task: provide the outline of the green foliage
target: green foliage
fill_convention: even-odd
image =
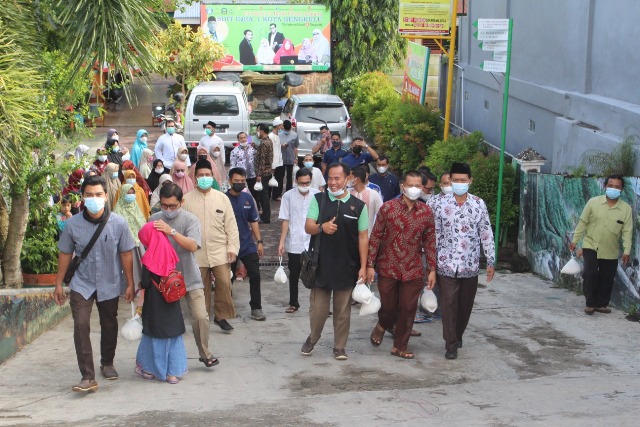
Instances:
[[[598,150],[591,150],[583,154],[582,163],[592,169],[595,174],[606,177],[612,174],[619,174],[623,176],[633,176],[635,171],[635,163],[637,156],[635,147],[636,143],[637,135],[628,136],[610,153],[603,152]]]
[[[469,135],[463,136],[450,136],[447,140],[441,141],[437,141],[430,149],[424,164],[430,168],[432,172],[438,176],[449,171],[452,164],[456,162],[466,162],[473,156],[484,149],[483,136],[481,132],[477,131]]]
[[[52,274],[57,272],[58,251],[56,241],[57,234],[56,209],[50,207],[43,210],[30,209],[30,223],[27,229],[21,253],[21,263],[23,272],[34,274]]]
[[[574,167],[569,167],[566,169],[566,173],[574,177],[582,177],[587,175],[587,170],[585,165],[581,163],[581,165]]]
[[[381,72],[370,72],[362,74],[352,81],[351,90],[353,101],[353,106],[351,110],[352,119],[356,122],[359,127],[365,134],[368,139],[373,139],[374,133],[371,123],[378,113],[385,109],[389,103],[400,100],[400,96],[395,89],[389,77],[385,74]]]

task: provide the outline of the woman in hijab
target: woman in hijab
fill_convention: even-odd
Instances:
[[[85,157],[89,151],[89,147],[86,145],[80,144],[76,149],[74,155],[76,160],[79,162],[85,163]]]
[[[173,166],[170,174],[174,183],[181,187],[184,195],[185,194],[194,189],[194,185],[192,180],[187,174],[187,165],[183,161],[177,160],[173,162]]]
[[[218,175],[222,178],[218,182],[221,191],[226,193],[230,187],[227,172],[224,164],[224,160],[223,153],[219,145],[214,145],[210,147],[209,155],[209,161],[212,163],[214,176],[216,176],[216,169]]]
[[[122,168],[124,172],[128,170],[134,172],[136,177],[136,182],[144,191],[148,199],[152,192],[149,187],[146,181],[134,165],[132,161],[128,160],[122,163]]]
[[[84,177],[85,170],[81,169],[76,169],[69,177],[67,186],[63,187],[62,194],[64,196],[68,194],[72,194],[81,195],[81,187]]]
[[[142,152],[142,156],[140,160],[138,169],[142,177],[146,180],[149,176],[151,172],[151,165],[153,161],[154,156],[154,152],[146,147]]]
[[[200,147],[197,151],[198,156],[197,157],[197,161],[202,160],[206,160],[210,162],[213,167],[215,161],[208,155],[207,151],[204,147]],[[220,187],[219,182],[220,184],[221,178],[219,172],[216,167],[212,169],[214,181],[212,188],[220,191]],[[195,177],[195,169],[196,165],[195,164],[190,167],[189,173],[189,177],[196,186],[197,184],[197,180]]]
[[[131,150],[131,160],[138,169],[140,169],[140,163],[142,158],[143,150],[147,148],[148,133],[145,129],[141,129],[137,131],[136,139]]]
[[[313,29],[313,43],[312,45],[315,51],[318,58],[318,62],[322,64],[330,63],[330,44],[327,38],[325,37],[320,29]]]
[[[275,54],[273,50],[269,45],[269,41],[267,39],[263,38],[258,49],[256,56],[257,64],[270,65],[274,63],[274,58]]]
[[[105,144],[105,148],[107,152],[107,158],[110,163],[114,163],[122,166],[123,161],[122,158],[122,153],[120,152],[120,148],[118,140],[112,139],[108,139]]]
[[[153,168],[148,178],[147,179],[147,183],[149,187],[152,191],[155,191],[159,184],[160,177],[164,174],[169,174],[169,169],[165,168],[162,159],[156,159],[153,163]]]
[[[93,166],[95,166],[100,176],[101,175],[102,175],[104,171],[107,164],[109,163],[107,154],[107,150],[104,148],[98,148],[96,151],[96,159],[93,163]]]
[[[138,284],[141,280],[140,258],[144,252],[140,250],[140,242],[138,238],[138,231],[145,225],[146,221],[136,201],[136,196],[134,187],[129,184],[125,184],[120,187],[119,192],[120,196],[112,212],[122,216],[126,220],[137,248],[133,252],[134,261],[133,263],[134,283]]]
[[[293,45],[290,39],[284,39],[283,43],[280,49],[276,53],[274,57],[274,64],[281,64],[281,57],[290,56],[297,56]]]
[[[123,184],[127,184],[132,185],[135,191],[136,199],[138,205],[146,221],[150,214],[149,200],[143,189],[136,183],[136,175],[134,171],[130,170],[125,170],[123,174],[125,178],[125,182]],[[117,203],[119,199],[121,192],[118,192],[115,202]]]
[[[179,380],[187,371],[187,357],[182,335],[186,332],[179,301],[167,303],[154,284],[159,283],[162,277],[168,275],[170,271],[174,269],[179,259],[168,238],[165,234],[154,228],[154,222],[149,222],[143,226],[138,234],[140,242],[148,249],[141,259],[142,267],[142,276],[141,285],[145,291],[142,318],[143,329],[141,341],[137,350],[135,372],[142,378],[150,380],[155,378],[173,384],[178,384]]]
[[[186,163],[188,167],[190,164],[189,153],[187,148],[185,147],[180,147],[177,152],[177,159],[181,161]]]
[[[173,179],[170,174],[163,174],[159,179],[159,184],[152,194],[150,203],[151,209],[151,214],[157,213],[161,211],[159,194],[162,187],[169,183],[173,183]]]
[[[318,62],[318,58],[314,48],[311,43],[310,39],[304,38],[302,42],[302,46],[298,54],[298,59],[305,62],[310,63],[314,63]]]
[[[109,128],[107,132],[107,140],[110,139],[112,139],[116,141],[119,141],[119,135],[116,129],[112,128]]]
[[[119,166],[113,163],[109,163],[106,167],[104,171],[103,176],[107,184],[107,195],[108,193],[107,203],[111,212],[115,208],[118,197],[118,192],[121,186],[121,183],[119,177]]]

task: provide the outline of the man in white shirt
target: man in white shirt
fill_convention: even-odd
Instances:
[[[156,143],[154,152],[156,159],[162,160],[164,167],[170,169],[172,168],[174,162],[177,158],[178,150],[182,147],[186,147],[186,143],[183,136],[176,133],[175,121],[172,119],[166,119],[166,133],[159,137]],[[188,157],[185,162],[187,166],[191,165],[190,159]]]
[[[283,121],[279,117],[275,117],[272,124],[273,126],[271,133],[268,135],[274,145],[272,169],[274,169],[274,175],[276,179],[280,184],[284,176],[284,169],[283,164],[282,153],[280,148],[280,139],[278,135],[279,131],[282,129]],[[275,201],[280,195],[278,191],[271,191],[272,189],[270,187],[271,196]]]
[[[316,190],[323,191],[326,185],[326,182],[323,175],[319,168],[314,168],[314,159],[312,154],[307,154],[303,159],[303,166],[311,171],[312,175],[311,184],[311,188]],[[293,187],[296,188],[297,186],[297,180],[294,180]]]
[[[365,185],[366,179],[366,171],[367,165],[361,165],[352,169],[350,175],[347,180],[347,185],[351,194],[365,203],[368,210],[368,221],[369,226],[368,231],[370,237],[375,221],[376,216],[383,203],[381,195],[375,191],[369,188]]]
[[[224,142],[220,137],[215,134],[216,123],[212,121],[208,121],[204,126],[204,130],[205,134],[200,140],[196,152],[201,148],[205,148],[208,153],[212,152],[214,147],[218,146],[220,149],[220,158],[223,164],[226,162],[226,158]]]
[[[301,253],[309,247],[310,235],[305,232],[305,223],[310,202],[318,190],[311,188],[311,171],[307,168],[300,168],[295,175],[297,187],[288,191],[283,195],[279,213],[279,219],[282,223],[278,254],[282,256],[287,253],[288,257],[290,301],[286,313],[295,313],[300,306],[298,299],[298,284],[301,268],[300,261]]]

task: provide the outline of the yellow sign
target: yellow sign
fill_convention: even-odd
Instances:
[[[417,35],[445,35],[449,33],[451,16],[451,0],[401,0],[399,6],[399,30],[400,34]]]

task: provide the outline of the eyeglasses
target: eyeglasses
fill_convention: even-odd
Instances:
[[[172,204],[170,205],[161,203],[161,205],[160,205],[163,210],[170,210],[172,211],[177,209],[180,205],[181,204]]]
[[[311,185],[311,181],[306,181],[308,182],[297,182],[298,186],[305,186],[303,187],[309,186]]]

